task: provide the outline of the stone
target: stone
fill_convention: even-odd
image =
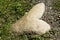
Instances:
[[[43,3],[39,3],[37,4],[28,12],[20,19],[17,21],[15,22],[17,23],[12,24],[11,29],[13,32],[24,33],[25,32],[29,33],[34,32],[37,34],[40,34],[41,35],[47,32],[51,29],[50,25],[46,22],[40,19],[43,15],[45,11],[45,4]]]

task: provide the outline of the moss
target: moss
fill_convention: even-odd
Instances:
[[[53,0],[53,2],[52,6],[54,10],[60,11],[60,0]]]
[[[0,0],[0,25],[1,23],[0,28],[0,40],[10,40],[12,36],[11,32],[9,30],[11,24],[23,16],[26,11],[27,11],[30,6],[29,3],[26,2],[25,4],[23,0]],[[29,5],[28,6],[28,7],[25,6]]]

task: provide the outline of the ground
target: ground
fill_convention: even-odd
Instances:
[[[60,0],[0,0],[0,40],[60,40]],[[40,2],[44,2],[46,6],[46,10],[42,18],[41,19],[45,21],[51,25],[51,29],[48,33],[41,35],[28,34],[18,35],[14,33],[14,35],[10,30],[10,26],[18,20],[20,19],[18,18],[22,18],[20,17],[24,16],[24,13],[29,11],[35,4],[40,3]]]

